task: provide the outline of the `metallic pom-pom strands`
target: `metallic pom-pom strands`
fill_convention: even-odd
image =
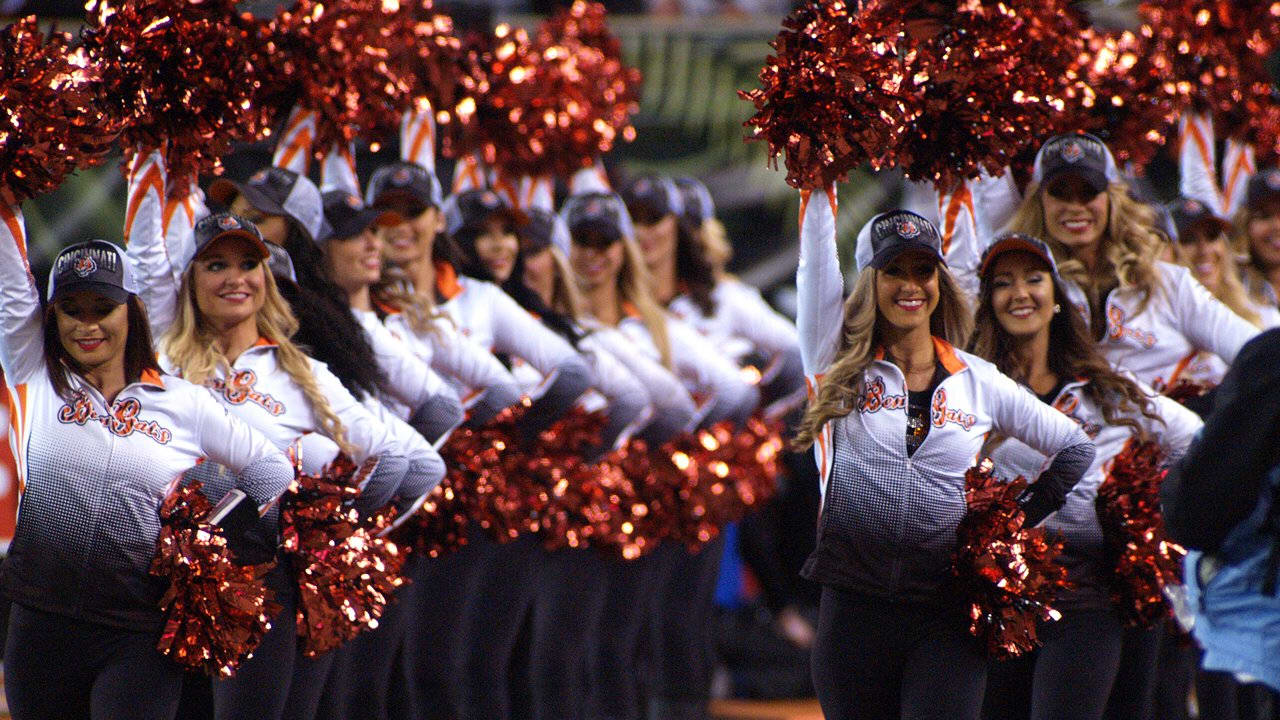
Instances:
[[[221,528],[204,522],[213,506],[200,491],[201,485],[197,480],[175,489],[165,500],[160,510],[161,528],[150,573],[168,580],[169,584],[159,604],[166,620],[157,648],[183,667],[225,677],[233,675],[240,663],[250,657],[270,627],[269,619],[281,610],[263,579],[274,563],[241,566],[235,563]]]

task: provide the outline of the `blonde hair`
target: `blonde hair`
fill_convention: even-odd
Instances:
[[[622,300],[631,304],[636,310],[658,349],[662,364],[669,369],[672,365],[669,339],[667,330],[665,313],[652,296],[650,275],[642,254],[634,239],[625,235],[622,240],[624,251],[623,261],[617,280],[619,293]]]
[[[371,294],[377,301],[392,307],[403,314],[410,328],[419,335],[429,335],[438,331],[434,321],[448,316],[435,306],[432,287],[422,291],[415,288],[402,268],[385,264],[379,280],[371,289]]]
[[[1129,195],[1127,187],[1121,183],[1111,183],[1106,190],[1109,209],[1106,231],[1101,239],[1100,260],[1104,260],[1120,287],[1136,289],[1143,295],[1138,310],[1140,315],[1161,285],[1156,263],[1165,245],[1164,237],[1156,227],[1154,210]],[[1082,262],[1074,258],[1072,250],[1051,236],[1046,226],[1041,198],[1042,187],[1033,184],[1005,228],[1006,232],[1017,232],[1044,239],[1052,251],[1061,275],[1073,282],[1089,296],[1091,306],[1096,306],[1100,295],[1095,273],[1091,274]]]
[[[1233,231],[1230,241],[1230,248],[1244,262],[1236,261],[1244,281],[1242,288],[1247,287],[1247,297],[1260,306],[1273,306],[1273,299],[1268,296],[1269,281],[1257,258],[1254,254],[1248,228],[1251,222],[1263,216],[1263,214],[1246,206],[1237,213],[1233,223]]]
[[[728,239],[725,227],[717,218],[712,217],[704,220],[700,228],[699,237],[704,256],[718,278],[724,276],[725,270],[733,255],[732,246]]]
[[[584,314],[584,302],[580,291],[575,282],[572,281],[573,273],[568,261],[563,252],[557,247],[553,245],[546,248],[550,253],[553,265],[552,296],[548,304],[550,308],[567,316],[576,321],[580,321]]]
[[[855,409],[857,398],[863,391],[863,374],[874,358],[883,341],[883,328],[876,298],[876,281],[879,271],[869,267],[860,273],[844,306],[844,315],[840,341],[835,358],[825,370],[815,397],[810,400],[793,441],[795,447],[801,451],[813,445],[826,423],[849,414]],[[938,265],[939,302],[930,318],[930,333],[957,347],[964,347],[972,328],[972,317],[963,294],[951,273],[944,266]]]
[[[1240,277],[1241,271],[1240,265],[1225,234],[1220,233],[1213,238],[1215,242],[1222,242],[1225,248],[1221,278],[1217,288],[1208,288],[1212,295],[1238,315],[1256,327],[1261,327],[1261,317],[1251,304]],[[1190,268],[1192,264],[1190,260],[1184,256],[1180,246],[1175,256],[1180,265]]]
[[[320,390],[309,359],[290,339],[300,327],[288,304],[281,295],[271,272],[263,262],[260,266],[264,276],[265,302],[255,317],[258,334],[277,346],[276,356],[279,366],[303,392],[320,426],[320,430],[337,444],[342,451],[353,457],[354,448],[347,442],[344,426]],[[184,272],[178,295],[177,317],[160,342],[163,351],[187,381],[197,384],[205,384],[219,368],[231,373],[230,361],[217,349],[211,329],[198,309],[193,281],[194,263]]]

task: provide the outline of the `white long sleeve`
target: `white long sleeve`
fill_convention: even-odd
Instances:
[[[843,280],[839,265],[835,227],[836,212],[835,189],[833,185],[826,193],[810,194],[807,190],[801,193],[800,249],[797,271],[797,327],[804,370],[811,379],[816,381],[834,359],[843,320]]]
[[[136,153],[129,162],[126,220],[123,231],[127,255],[137,275],[140,288],[139,296],[146,309],[152,335],[157,340],[175,320],[179,287],[180,273],[175,273],[175,263],[167,243],[164,216],[166,197],[166,170],[161,152],[153,151],[146,154]]]
[[[44,367],[43,325],[39,293],[28,262],[24,219],[20,207],[0,205],[0,366],[3,370],[6,383],[11,389],[26,382]]]
[[[1190,113],[1181,117],[1179,125],[1179,192],[1184,197],[1197,199],[1219,214],[1223,213],[1224,203],[1217,179],[1214,129],[1211,116]]]

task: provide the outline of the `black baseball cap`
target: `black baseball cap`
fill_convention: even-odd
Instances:
[[[1193,229],[1198,226],[1207,225],[1212,228],[1211,233],[1224,232],[1230,232],[1232,225],[1225,219],[1220,217],[1205,204],[1198,199],[1187,197],[1181,197],[1166,206],[1174,228],[1177,242],[1191,242]]]
[[[237,195],[243,195],[250,205],[268,215],[287,217],[295,222],[314,242],[322,239],[330,232],[325,222],[320,192],[311,180],[287,169],[275,167],[267,167],[257,171],[242,183],[223,178],[212,183],[208,191],[209,199],[229,209]]]
[[[569,198],[562,209],[561,214],[569,231],[572,242],[583,244],[596,244],[586,242],[589,236],[593,235],[609,244],[622,240],[628,233],[630,218],[626,207],[621,197],[615,193],[594,192],[575,195]]]
[[[443,192],[439,181],[434,174],[416,163],[402,161],[383,166],[374,172],[366,188],[365,201],[368,206],[380,208],[397,201],[407,201],[421,206],[422,210],[432,207],[441,207],[443,198]]]
[[[98,294],[117,304],[126,302],[130,295],[136,295],[139,289],[130,264],[121,248],[107,241],[95,239],[70,246],[61,251],[55,259],[49,277],[47,300],[53,302],[70,292],[85,290]]]
[[[526,211],[528,220],[524,226],[519,229],[523,252],[535,253],[551,246],[557,247],[563,252],[567,252],[569,243],[569,232],[562,219],[555,213],[544,208],[532,207]]]
[[[1273,198],[1280,197],[1280,168],[1270,167],[1261,170],[1253,175],[1248,181],[1246,191],[1246,207],[1251,210],[1259,210],[1264,203]]]
[[[269,250],[259,231],[254,224],[228,211],[219,211],[208,215],[197,222],[193,230],[195,250],[192,259],[199,255],[215,240],[228,237],[238,237],[249,241],[259,255],[259,259],[268,258]]]
[[[1050,249],[1042,240],[1030,235],[1014,232],[998,235],[984,252],[979,265],[979,276],[985,283],[989,271],[998,257],[1011,252],[1022,252],[1029,253],[1046,263],[1055,277],[1059,277],[1057,266]]]
[[[270,244],[268,247],[268,268],[276,279],[286,279],[296,283],[297,281],[295,268],[287,251],[281,246]]]
[[[394,225],[402,221],[401,217],[393,211],[368,207],[358,195],[341,189],[327,191],[322,195],[325,218],[331,229],[331,234],[328,239],[339,239],[353,237],[376,225]]]
[[[1105,144],[1094,135],[1082,133],[1056,136],[1047,140],[1036,155],[1032,181],[1043,188],[1060,176],[1071,174],[1079,176],[1093,189],[1099,193],[1105,190],[1114,174],[1114,161]]]
[[[668,178],[657,175],[642,175],[629,183],[623,188],[621,195],[626,204],[628,211],[633,218],[642,218],[647,222],[655,222],[670,214],[679,217],[683,214],[683,204],[680,192],[675,183]]]
[[[945,265],[941,249],[941,237],[936,227],[927,219],[913,212],[899,209],[877,215],[867,223],[859,234],[855,251],[855,260],[859,270],[869,267],[882,269],[901,253],[911,250],[924,251]]]
[[[473,189],[454,194],[446,198],[441,208],[445,218],[446,232],[453,238],[463,230],[479,226],[491,218],[496,217],[509,221],[517,230],[528,220],[524,213],[511,207],[502,196],[490,189]]]
[[[683,209],[683,219],[699,227],[704,221],[715,217],[714,202],[706,185],[696,178],[684,176],[674,178],[675,184],[680,193]]]

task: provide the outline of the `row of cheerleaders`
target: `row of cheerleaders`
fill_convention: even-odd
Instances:
[[[766,502],[774,490],[783,427],[818,459],[822,494],[816,546],[803,574],[823,587],[812,678],[828,718],[1147,717],[1157,677],[1188,671],[1156,668],[1180,586],[1182,550],[1166,538],[1157,495],[1165,472],[1190,446],[1210,389],[1255,333],[1280,321],[1280,170],[1253,171],[1243,151],[1218,183],[1210,116],[1224,103],[1182,108],[1182,194],[1164,222],[1135,194],[1105,141],[1074,131],[1039,142],[1061,69],[1051,64],[1073,18],[1054,2],[880,3],[806,3],[789,19],[755,93],[755,126],[802,192],[797,324],[792,325],[724,270],[731,254],[707,189],[694,180],[642,175],[614,192],[597,157],[630,135],[637,87],[596,7],[579,2],[530,36],[503,26],[482,43],[460,43],[427,4],[300,2],[261,27],[223,3],[98,2],[82,44],[42,37],[31,19],[5,29],[0,85],[11,111],[0,119],[0,346],[22,505],[0,581],[11,600],[4,681],[13,717],[421,718],[703,718],[712,672],[711,601],[723,527]],[[96,239],[61,251],[42,294],[30,269],[21,204],[122,146],[128,184],[122,246]],[[836,179],[863,163],[927,181],[924,201],[874,217],[857,236],[853,290],[846,298],[836,247]],[[263,134],[288,97],[272,163],[241,182],[196,183],[236,141]],[[392,125],[401,155],[360,180],[351,143]],[[1109,142],[1161,139],[1151,112]],[[437,147],[458,157],[449,196],[435,173]],[[1003,168],[1028,148],[1036,153],[1022,187]],[[1280,17],[1266,2],[1246,14],[1253,26]],[[1234,27],[1228,5],[1196,26]],[[1191,646],[1167,653],[1195,665]],[[1038,87],[1006,93],[1012,77]],[[1253,33],[1249,52],[1277,34]]]

